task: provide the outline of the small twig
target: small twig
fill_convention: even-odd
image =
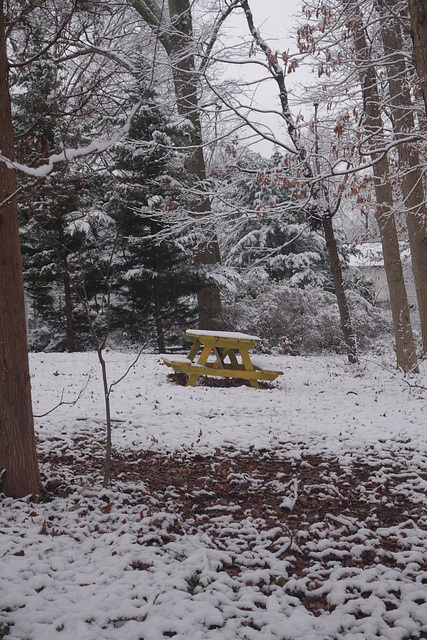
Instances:
[[[426,391],[427,391],[427,387],[420,385],[416,384],[412,384],[412,383],[405,379],[403,381],[409,386],[410,390],[415,389],[420,389]]]
[[[399,372],[402,373],[402,371],[396,368],[393,370],[388,366],[366,357],[364,362],[370,362],[368,363],[373,364],[378,367],[379,367],[388,373],[394,375]],[[412,369],[411,371],[405,373],[401,378],[402,382],[405,382],[408,386],[410,391],[413,389],[421,389],[427,391],[427,387],[413,383],[407,379],[408,374],[414,373]],[[416,365],[418,366],[426,360],[426,356],[423,356]]]
[[[63,405],[75,405],[82,396],[87,386],[90,379],[90,375],[88,375],[84,384],[80,390],[77,397],[72,401],[63,401],[64,392],[63,388],[61,395],[61,400],[51,409],[44,413],[39,415],[33,414],[33,418],[42,418],[48,415],[54,411],[58,408]]]
[[[130,371],[137,363],[144,349],[148,344],[148,340],[139,350],[136,356],[132,362],[128,367],[123,375],[118,379],[110,384],[108,392],[109,396],[114,386],[118,385],[124,378],[126,378]]]

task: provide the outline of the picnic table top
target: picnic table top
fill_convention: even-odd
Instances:
[[[260,337],[242,333],[238,332],[228,331],[197,330],[189,329],[185,332],[189,338],[201,339],[202,338],[210,338],[227,339],[239,342],[239,341],[262,342]]]

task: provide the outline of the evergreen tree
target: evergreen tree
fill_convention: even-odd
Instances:
[[[30,346],[35,349],[64,350],[73,351],[88,348],[91,344],[85,310],[80,299],[84,297],[97,315],[103,307],[102,300],[105,289],[102,275],[108,262],[108,247],[115,232],[114,224],[96,205],[98,182],[92,171],[86,173],[74,166],[72,172],[69,166],[63,166],[38,185],[37,191],[31,189],[20,205],[21,229],[21,239],[27,297],[32,310],[29,314]]]
[[[134,118],[127,138],[113,150],[113,164],[111,168],[116,178],[116,183],[107,203],[107,210],[120,228],[115,266],[113,313],[113,328],[126,327],[127,336],[142,343],[153,334],[150,328],[154,327],[159,352],[166,352],[166,339],[172,343],[179,341],[183,329],[196,320],[197,307],[195,293],[206,284],[199,271],[194,267],[191,249],[191,238],[174,234],[169,216],[184,198],[180,187],[183,171],[183,158],[177,148],[182,131],[169,123],[159,106],[154,94],[149,94],[143,106]]]
[[[131,106],[143,96],[146,102],[134,119],[128,136],[110,152],[107,161],[58,166],[50,178],[33,184],[21,175],[21,185],[24,189],[20,208],[26,287],[32,312],[29,316],[33,348],[74,350],[88,347],[91,343],[85,315],[90,310],[92,320],[101,324],[107,283],[102,278],[111,259],[113,268],[111,283],[114,295],[111,301],[111,326],[133,340],[145,342],[148,336],[156,334],[159,349],[165,352],[165,334],[175,341],[179,332],[193,320],[196,309],[194,295],[204,282],[193,266],[193,259],[187,242],[182,238],[157,239],[158,234],[167,230],[166,216],[182,195],[173,186],[183,175],[184,156],[174,149],[176,143],[184,146],[188,131],[171,126],[157,104],[156,96],[145,91],[141,81],[133,79],[126,106]],[[78,146],[83,140],[82,129],[89,125],[74,104],[73,99],[61,85],[61,78],[66,78],[66,70],[59,69],[51,56],[47,53],[14,75],[14,118],[19,160],[35,166],[43,164],[50,153],[68,146]],[[44,30],[40,27],[34,31],[30,45],[36,51],[43,47]],[[103,117],[102,127],[123,125],[118,119]],[[69,114],[75,110],[80,120],[71,120]]]
[[[325,240],[320,234],[312,231],[304,213],[296,205],[290,206],[289,195],[281,177],[282,156],[276,151],[268,161],[255,153],[245,154],[239,162],[239,170],[234,172],[229,190],[229,199],[237,210],[227,222],[222,239],[222,252],[226,265],[246,270],[262,267],[273,281],[279,282],[284,280],[299,286],[314,285],[330,290],[332,286],[328,257]]]
[[[58,164],[54,172],[42,180],[35,181],[22,174],[19,178],[21,190],[19,208],[25,286],[29,309],[30,347],[35,349],[70,350],[87,348],[91,342],[84,310],[79,299],[83,292],[95,309],[99,309],[103,291],[102,273],[108,251],[107,246],[99,247],[99,237],[104,226],[112,227],[95,205],[101,194],[100,187],[103,177],[86,163]],[[66,115],[69,105],[65,96],[61,91],[61,73],[49,52],[12,75],[13,93],[13,113],[17,155],[20,161],[34,166],[43,165],[49,155],[68,146],[77,146],[83,141],[79,123]],[[44,32],[40,26],[35,28],[29,43],[29,55],[44,47]]]

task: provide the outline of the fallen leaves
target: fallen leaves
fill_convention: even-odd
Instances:
[[[49,481],[54,502],[43,505],[28,505],[28,515],[42,526],[38,533],[51,539],[54,547],[61,536],[91,540],[106,536],[114,543],[108,557],[119,560],[126,555],[118,544],[122,534],[131,543],[127,571],[138,572],[138,581],[143,582],[157,571],[151,562],[164,557],[166,566],[173,562],[194,567],[191,574],[183,574],[183,587],[172,580],[169,588],[178,592],[182,587],[190,598],[215,599],[216,589],[229,588],[231,601],[248,603],[239,609],[242,627],[262,630],[267,623],[261,615],[270,599],[290,614],[298,607],[315,620],[344,616],[355,633],[373,614],[381,617],[383,638],[395,626],[410,597],[411,624],[422,632],[422,611],[426,605],[421,595],[427,584],[427,522],[423,472],[401,458],[370,450],[363,457],[354,456],[344,464],[339,459],[304,452],[297,458],[271,450],[245,453],[217,448],[215,455],[189,454],[169,455],[148,451],[128,451],[114,455],[112,489],[104,492],[96,481],[101,471],[99,461],[91,455],[74,457],[51,454],[43,461],[59,474],[61,481]],[[26,548],[21,544],[10,552],[21,562],[27,561]],[[190,539],[191,562],[184,551]],[[81,478],[79,487],[72,483],[75,477]],[[67,490],[64,478],[69,478],[70,485]]]

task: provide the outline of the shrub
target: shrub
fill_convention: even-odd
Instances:
[[[229,294],[223,313],[223,324],[226,329],[259,335],[263,341],[263,349],[267,351],[276,350],[293,354],[311,354],[329,350],[340,352],[345,350],[342,334],[338,306],[334,295],[319,288],[309,287],[303,289],[283,283],[274,284],[265,280],[248,279],[236,294]],[[348,295],[351,312],[351,317],[360,350],[367,350],[374,341],[392,332],[390,317],[384,310],[371,304],[358,293],[349,291]]]

